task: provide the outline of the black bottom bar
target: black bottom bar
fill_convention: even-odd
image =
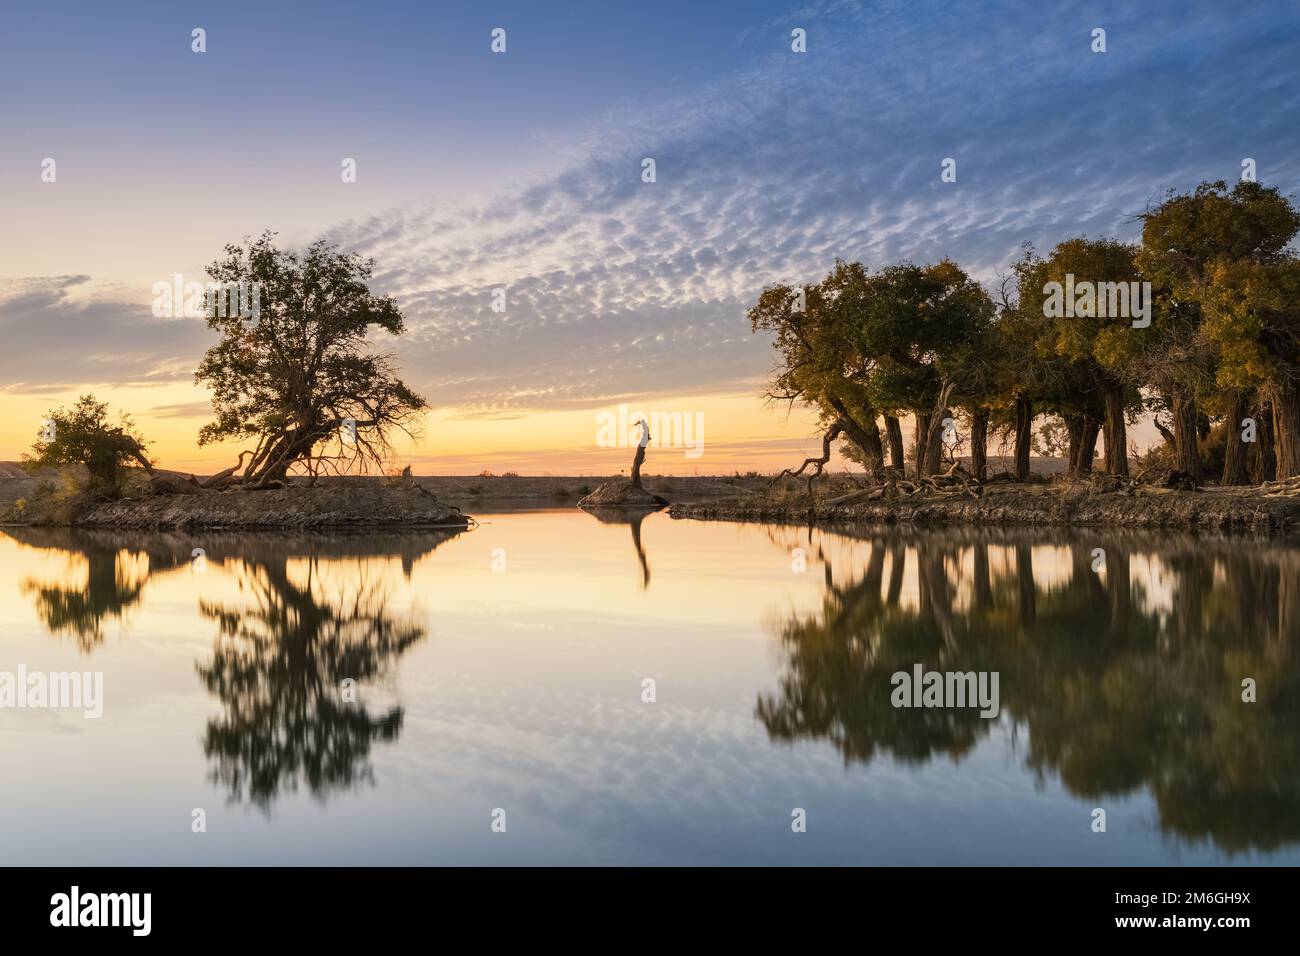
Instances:
[[[926,942],[948,939],[1042,942],[1099,937],[1186,941],[1193,936],[1222,943],[1285,932],[1294,919],[1294,870],[1282,868],[1222,869],[653,869],[600,870],[376,868],[39,868],[0,870],[0,915],[7,942],[38,936],[52,941],[76,933],[78,943],[155,940],[177,943],[316,942],[367,946],[432,933],[452,942],[457,931],[482,931],[484,943],[514,937],[540,944],[546,937],[573,939],[614,931],[607,941],[658,938],[664,931],[702,926],[739,938],[765,939],[787,932],[810,940],[824,933],[886,929],[918,934]]]

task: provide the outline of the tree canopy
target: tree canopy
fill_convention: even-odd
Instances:
[[[917,478],[935,472],[941,450],[939,425],[957,410],[968,421],[972,471],[983,480],[988,428],[1015,429],[1015,477],[1027,479],[1035,416],[1059,416],[1071,473],[1088,474],[1100,434],[1109,475],[1122,480],[1129,474],[1127,426],[1145,409],[1168,445],[1169,469],[1200,481],[1212,415],[1223,421],[1218,444],[1223,484],[1244,481],[1248,453],[1257,479],[1300,476],[1300,259],[1289,245],[1300,230],[1300,209],[1275,188],[1244,181],[1229,188],[1224,182],[1205,182],[1186,194],[1170,193],[1143,215],[1140,243],[1080,236],[1059,242],[1044,259],[1027,243],[1003,280],[998,303],[957,264],[947,259],[922,267],[906,261],[872,270],[861,263],[838,261],[822,282],[801,287],[784,284],[765,289],[749,316],[753,330],[772,332],[778,354],[768,397],[805,403],[819,410],[825,438],[847,437],[854,447],[847,455],[876,471],[883,460],[877,416],[884,416],[895,466],[901,464],[899,416],[913,417]]]
[[[200,445],[230,439],[254,441],[241,480],[257,488],[295,472],[312,476],[378,468],[390,457],[393,432],[412,434],[427,403],[399,379],[393,358],[368,347],[372,327],[395,336],[404,332],[403,316],[392,298],[370,292],[373,261],[342,252],[320,239],[300,253],[279,250],[269,232],[242,245],[227,245],[224,257],[211,263],[206,273],[218,282],[256,284],[259,312],[251,320],[210,307],[206,324],[222,334],[219,342],[207,350],[195,374],[196,382],[211,387],[216,418],[200,431]]]
[[[72,410],[60,408],[50,412],[31,453],[23,456],[24,465],[31,469],[72,465],[84,465],[89,473],[91,491],[113,497],[120,495],[126,465],[133,461],[152,473],[153,465],[145,451],[145,443],[127,414],[122,412],[116,424],[110,419],[108,402],[98,402],[92,394],[82,395]]]
[[[753,331],[770,331],[779,357],[768,394],[773,400],[802,401],[817,408],[828,431],[836,427],[856,446],[858,455],[873,472],[883,465],[883,450],[876,416],[882,411],[888,418],[912,410],[930,421],[939,401],[982,382],[983,339],[995,311],[989,296],[956,265],[947,261],[928,266],[901,264],[871,274],[862,264],[839,261],[821,283],[798,288],[780,284],[765,290],[749,313]],[[924,447],[929,447],[937,428],[926,433]]]

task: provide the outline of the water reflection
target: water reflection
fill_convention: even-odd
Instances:
[[[397,703],[372,714],[361,696],[343,692],[345,679],[364,686],[380,677],[426,633],[413,616],[404,619],[385,611],[388,590],[382,579],[370,580],[364,576],[349,582],[345,592],[326,595],[317,579],[318,565],[314,558],[297,580],[291,578],[288,557],[278,554],[244,559],[235,573],[248,599],[235,603],[200,601],[201,615],[217,623],[219,633],[210,661],[196,665],[205,687],[222,701],[223,715],[208,722],[203,740],[205,755],[216,764],[213,775],[236,801],[244,799],[265,810],[283,790],[294,791],[303,782],[317,799],[372,779],[368,755],[374,742],[394,742],[400,733],[404,709]]]
[[[83,652],[90,653],[102,643],[104,621],[121,617],[142,598],[149,580],[168,573],[193,573],[193,550],[202,548],[208,561],[233,576],[242,598],[234,601],[199,600],[199,615],[215,623],[218,633],[210,659],[195,664],[203,685],[222,702],[223,714],[209,721],[202,737],[204,753],[213,765],[211,776],[232,798],[268,810],[277,797],[304,784],[317,800],[373,779],[368,755],[375,741],[394,742],[401,732],[403,707],[395,702],[371,712],[367,687],[381,681],[405,652],[427,635],[414,614],[400,615],[386,609],[390,589],[384,573],[369,574],[367,559],[398,557],[408,579],[415,562],[455,534],[443,532],[374,536],[292,536],[152,534],[140,537],[94,531],[12,529],[5,532],[26,545],[84,558],[88,569],[85,583],[73,586],[30,578],[22,585],[51,634],[74,634]],[[322,559],[356,559],[355,571],[321,580]],[[344,693],[344,679],[354,681],[357,693]]]
[[[104,638],[103,625],[106,620],[123,620],[128,610],[140,601],[146,577],[132,567],[131,553],[90,533],[78,534],[50,529],[14,528],[5,530],[9,536],[30,547],[58,550],[84,560],[87,568],[85,585],[69,586],[62,582],[49,582],[30,577],[23,580],[20,586],[23,593],[31,597],[42,621],[52,634],[72,637],[84,653],[102,644]]]
[[[93,760],[156,739],[173,747],[136,765],[156,776],[119,796],[169,802],[207,777],[233,804],[293,814],[292,792],[329,802],[335,821],[438,791],[452,803],[483,782],[550,797],[559,814],[574,806],[627,807],[665,832],[682,826],[677,807],[650,788],[602,771],[596,795],[567,767],[614,767],[650,752],[679,762],[684,799],[780,805],[792,776],[816,799],[862,810],[857,840],[879,819],[977,821],[987,860],[1017,859],[1015,806],[1057,820],[1134,795],[1129,810],[1157,827],[1134,836],[1134,859],[1168,860],[1199,843],[1211,857],[1300,845],[1300,549],[1293,543],[1086,532],[868,531],[853,533],[687,521],[625,513],[609,516],[632,534],[574,512],[509,515],[416,568],[448,535],[315,536],[137,534],[10,529],[14,579],[5,631],[19,661],[49,650],[49,668],[84,654],[109,671],[120,710],[79,735],[15,737],[32,761],[56,752],[43,779],[68,780],[72,796],[97,779]],[[1001,719],[984,721],[974,710],[892,708],[890,676],[917,663],[930,670],[999,672]],[[629,677],[662,670],[688,691],[650,711],[639,703]],[[421,783],[403,793],[364,793],[401,746],[395,764]],[[411,652],[431,642],[414,595],[437,594],[438,656]],[[511,548],[510,576],[495,574],[485,556],[497,544]],[[739,859],[770,823],[731,833]],[[418,701],[397,692],[397,672],[430,694]],[[949,816],[951,792],[970,792],[962,820]],[[270,860],[296,858],[289,826]],[[247,837],[251,854],[279,831],[264,828]],[[810,574],[790,573],[794,548],[807,555]],[[126,638],[105,650],[104,633],[123,621]],[[1241,680],[1258,684],[1258,703],[1241,703]],[[206,550],[208,574],[192,573],[191,553]],[[901,836],[891,859],[906,860],[912,847]],[[41,635],[73,637],[80,654]],[[355,701],[341,693],[345,677],[358,681]],[[26,799],[38,809],[47,794],[33,787]],[[609,860],[643,858],[621,846]],[[881,774],[881,757],[903,771]],[[595,701],[603,719],[588,731]],[[794,755],[784,743],[810,743]]]
[[[641,508],[586,506],[582,510],[604,524],[624,524],[630,527],[633,545],[642,573],[642,591],[649,588],[651,573],[645,549],[642,542],[641,531],[644,520],[649,515],[662,510],[662,506]]]
[[[1021,759],[1041,779],[1054,774],[1073,795],[1097,801],[1146,789],[1155,799],[1162,831],[1187,841],[1209,840],[1227,852],[1277,848],[1300,840],[1300,548],[1178,538],[1155,540],[1112,535],[1056,535],[977,532],[912,535],[896,532],[869,535],[869,556],[842,585],[833,583],[827,558],[828,589],[816,614],[790,614],[777,628],[783,660],[777,691],[759,694],[754,712],[773,740],[825,739],[849,762],[869,762],[882,753],[911,763],[962,756],[995,727],[970,709],[896,709],[889,703],[890,675],[920,662],[927,670],[1000,672],[1002,713],[1025,743]],[[1242,679],[1250,677],[1258,684],[1258,703],[1242,703]]]

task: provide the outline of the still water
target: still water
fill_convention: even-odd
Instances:
[[[1293,543],[1062,531],[833,532],[648,516],[641,520],[550,510],[479,514],[482,526],[466,533],[354,536],[116,534],[82,531],[0,529],[0,670],[103,672],[103,716],[90,720],[74,709],[0,709],[0,864],[696,864],[715,863],[1004,864],[1300,863],[1300,548]],[[920,663],[928,670],[997,672],[1001,714],[891,706],[891,675]],[[1242,703],[1241,681],[1256,680],[1258,702]],[[1093,832],[1094,808],[1106,810],[1106,833]],[[796,807],[806,814],[806,833],[791,831]]]

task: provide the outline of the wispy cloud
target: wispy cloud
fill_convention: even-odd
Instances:
[[[5,346],[0,352],[0,388],[15,392],[43,393],[80,387],[86,384],[135,384],[183,381],[192,378],[195,361],[209,337],[201,320],[155,319],[147,306],[97,298],[86,300],[73,294],[90,278],[81,274],[46,278],[0,280],[0,334]]]

